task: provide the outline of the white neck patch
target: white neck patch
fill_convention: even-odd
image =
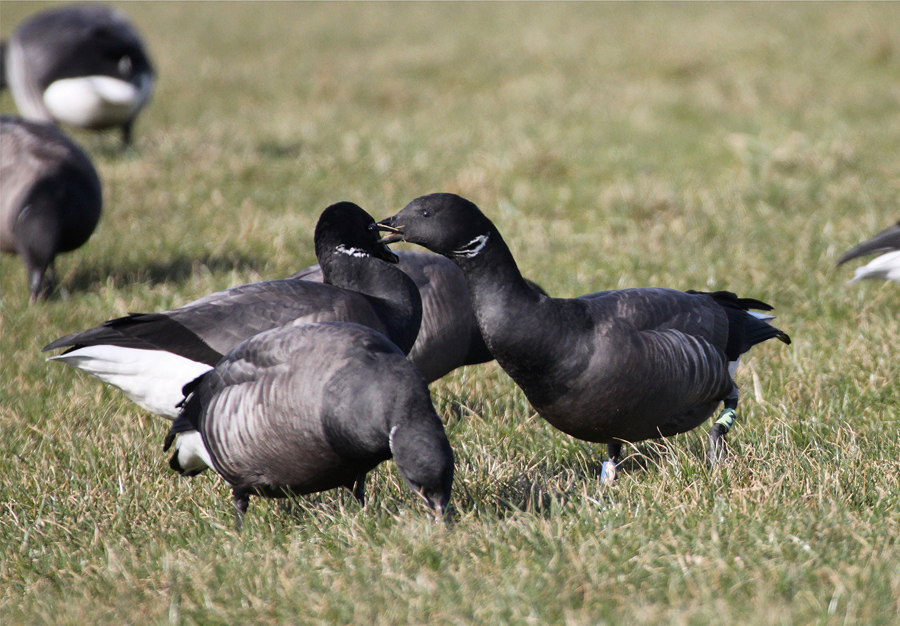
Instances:
[[[340,244],[334,249],[339,253],[358,258],[365,258],[370,256],[368,253],[361,249],[352,247],[350,248],[346,247],[342,244]]]
[[[394,425],[391,429],[389,433],[389,447],[393,456],[394,453],[394,443],[393,445],[394,436],[400,425]]]
[[[474,257],[481,253],[489,238],[488,234],[480,235],[468,243],[458,250],[453,251],[454,255],[459,257],[470,258]]]

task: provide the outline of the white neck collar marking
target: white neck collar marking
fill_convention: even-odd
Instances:
[[[470,258],[474,257],[481,253],[489,238],[489,234],[480,235],[457,250],[453,251],[454,255],[459,257]]]
[[[365,258],[371,256],[366,252],[359,248],[352,247],[350,248],[346,247],[342,244],[340,244],[334,249],[339,253],[358,258]]]

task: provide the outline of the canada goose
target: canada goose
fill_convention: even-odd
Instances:
[[[837,262],[838,266],[855,258],[872,254],[880,254],[865,265],[856,269],[854,277],[850,282],[866,279],[883,279],[900,282],[900,222],[877,234],[868,240],[856,246],[844,254]]]
[[[87,129],[121,127],[124,145],[131,143],[133,121],[150,99],[154,82],[154,71],[141,37],[122,12],[102,5],[78,4],[52,8],[39,12],[20,24],[4,47],[5,76],[22,117],[32,120],[51,123],[63,123]]]
[[[308,322],[329,321],[351,321],[375,328],[408,353],[416,339],[421,319],[421,301],[413,280],[393,265],[398,257],[380,242],[373,218],[354,203],[343,202],[329,206],[319,218],[314,234],[316,255],[331,285],[291,279],[253,283],[214,293],[174,310],[147,314],[134,314],[105,322],[95,328],[65,336],[44,347],[44,351],[68,347],[67,351],[50,359],[63,361],[121,389],[132,400],[150,412],[173,419],[185,385],[213,367],[233,347],[256,334],[300,319]]]
[[[538,413],[555,427],[579,439],[608,444],[609,458],[602,471],[603,482],[611,482],[622,443],[675,435],[693,429],[710,417],[721,401],[726,406],[710,432],[710,458],[715,463],[725,452],[724,436],[733,424],[739,393],[732,377],[740,356],[756,344],[774,337],[789,344],[789,337],[747,309],[771,310],[770,305],[726,292],[700,293],[658,288],[644,288],[599,292],[572,299],[557,299],[538,294],[525,283],[510,252],[494,224],[471,202],[453,194],[431,194],[414,200],[394,216],[379,223],[389,234],[381,240],[387,243],[402,240],[424,246],[453,260],[465,274],[481,333],[497,361],[523,391]]]
[[[26,121],[14,116],[0,116],[0,232],[0,251],[20,256],[25,263],[32,302],[51,293],[56,281],[54,260],[58,253],[71,251],[83,245],[94,231],[102,212],[102,196],[100,180],[90,160],[84,151],[55,126]]]
[[[420,292],[423,310],[421,327],[415,343],[408,357],[421,371],[429,384],[461,366],[483,363],[493,359],[480,333],[471,304],[464,276],[453,262],[438,254],[399,250],[395,252],[399,258],[398,267],[413,279]],[[296,273],[290,277],[319,282],[323,281],[321,268],[315,264]],[[544,293],[540,286],[528,280],[532,288]]]
[[[434,409],[425,380],[400,349],[373,329],[350,323],[294,323],[256,335],[237,346],[210,371],[188,385],[182,411],[172,425],[164,446],[167,451],[180,432],[199,431],[210,459],[209,465],[231,485],[239,529],[251,495],[281,498],[289,493],[308,494],[345,486],[363,503],[365,474],[393,455],[405,483],[439,513],[448,515],[454,466],[453,454],[441,422]],[[169,465],[181,474],[194,475],[198,470],[191,466],[193,452],[183,461],[177,444]]]

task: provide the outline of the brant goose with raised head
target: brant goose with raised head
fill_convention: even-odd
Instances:
[[[102,5],[78,4],[48,9],[35,14],[18,26],[4,46],[3,60],[5,76],[20,113],[27,119],[45,122],[63,123],[87,129],[121,127],[124,145],[131,143],[133,121],[151,97],[155,74],[141,36],[122,12]]]
[[[715,463],[725,452],[724,436],[733,424],[739,391],[732,379],[740,355],[756,344],[774,337],[789,344],[789,337],[747,309],[771,310],[767,304],[727,292],[703,293],[657,288],[641,288],[601,292],[570,299],[556,299],[537,293],[526,285],[510,252],[495,226],[473,203],[453,194],[439,193],[417,198],[394,216],[379,223],[389,234],[381,240],[387,243],[401,240],[418,244],[453,260],[465,275],[480,329],[493,356],[524,392],[539,414],[555,427],[575,437],[608,445],[609,460],[603,464],[603,482],[612,482],[622,443],[675,435],[693,429],[709,418],[722,401],[726,406],[710,432],[710,459]]]
[[[883,279],[900,282],[900,221],[898,223],[884,230],[845,253],[837,262],[838,266],[852,259],[873,254],[880,254],[865,265],[856,269],[854,277],[850,282],[866,279]]]
[[[384,334],[406,353],[412,348],[421,322],[421,301],[414,282],[395,266],[397,256],[378,240],[379,235],[372,217],[354,203],[342,202],[329,206],[318,219],[314,237],[317,257],[331,285],[291,279],[253,283],[214,293],[174,310],[147,314],[134,314],[105,322],[97,327],[63,337],[44,347],[44,351],[67,347],[67,352],[49,359],[62,361],[121,389],[132,400],[152,413],[174,419],[184,386],[214,366],[232,348],[255,334],[293,322],[348,321],[368,326]]]
[[[102,211],[101,183],[92,163],[84,151],[55,126],[26,121],[14,116],[0,116],[0,251],[20,256],[25,263],[32,302],[50,294],[55,284],[54,258],[58,253],[74,250],[86,242],[95,229]]]
[[[421,327],[415,343],[408,357],[421,371],[429,383],[441,378],[459,367],[487,362],[493,359],[479,331],[463,274],[453,262],[438,254],[397,250],[398,267],[413,279],[420,292],[423,310]],[[295,273],[290,277],[319,282],[324,280],[320,266],[314,265]],[[541,287],[528,280],[533,289],[544,293]]]
[[[294,323],[256,335],[236,347],[210,371],[188,385],[182,411],[173,423],[164,445],[167,451],[180,432],[199,431],[212,468],[231,485],[239,530],[251,495],[271,497],[318,492],[345,486],[364,504],[364,475],[392,456],[406,484],[432,508],[449,519],[449,503],[454,467],[453,454],[422,375],[387,338],[371,329],[354,323]],[[181,474],[193,475],[205,468],[192,466],[193,454],[184,459],[177,444],[169,465]]]

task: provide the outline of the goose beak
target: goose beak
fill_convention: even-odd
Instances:
[[[389,234],[379,239],[379,243],[387,244],[399,242],[404,240],[403,227],[397,227],[392,224],[394,218],[390,217],[376,223],[376,228],[381,232],[385,232]]]
[[[383,240],[379,239],[377,242],[379,245],[375,247],[374,254],[375,257],[392,264],[397,264],[399,261],[399,256],[389,248]],[[381,228],[374,223],[370,223],[368,230],[378,232]]]

